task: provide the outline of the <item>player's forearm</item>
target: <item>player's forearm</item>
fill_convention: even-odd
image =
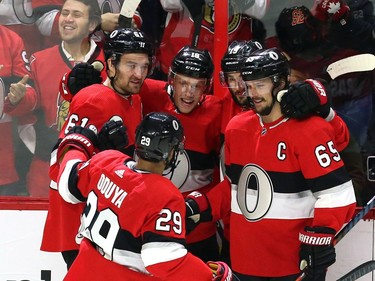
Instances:
[[[82,202],[72,195],[72,190],[78,190],[76,181],[77,177],[77,166],[78,164],[87,160],[87,155],[82,151],[73,149],[66,152],[60,164],[58,179],[57,184],[58,182],[58,189],[59,193],[66,202],[76,204]]]
[[[350,134],[347,126],[343,120],[336,113],[334,117],[330,122],[329,120],[329,124],[333,127],[335,134],[335,143],[338,150],[340,152],[345,149],[348,145],[349,144]]]

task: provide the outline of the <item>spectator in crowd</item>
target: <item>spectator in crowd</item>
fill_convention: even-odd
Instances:
[[[6,25],[21,36],[24,40],[28,55],[47,48],[48,48],[60,43],[61,39],[59,31],[59,20],[61,8],[65,0],[54,0],[50,1],[40,0],[30,0],[26,4],[22,1],[2,0],[0,3],[0,24]],[[104,40],[105,36],[104,32],[109,33],[119,26],[119,14],[123,1],[113,0],[107,1],[98,1],[99,7],[101,11],[101,24],[97,26],[92,37],[98,44]],[[142,23],[142,19],[138,11],[135,12],[133,24],[140,29]]]
[[[375,53],[375,24],[374,5],[372,0],[332,0],[330,1],[315,1],[311,11],[313,16],[319,20],[325,27],[327,35],[326,39],[334,44],[347,49],[354,49],[366,53]],[[332,6],[332,11],[330,8]]]
[[[169,68],[176,53],[184,46],[190,44],[193,34],[194,24],[186,4],[194,6],[201,7],[203,18],[200,31],[200,37],[197,46],[202,49],[207,49],[212,55],[214,52],[213,46],[214,38],[214,1],[207,1],[201,0],[197,1],[191,0],[160,0],[163,9],[168,12],[166,20],[165,27],[160,46],[160,51],[157,57],[160,64],[161,71],[167,76]],[[230,1],[230,13],[228,21],[228,36],[229,42],[236,40],[246,40],[253,39],[261,42],[265,39],[266,31],[263,24],[260,20],[265,14],[268,6],[268,0],[245,1],[236,1]]]
[[[292,82],[312,77],[322,78],[329,83],[327,87],[329,90],[332,102],[332,106],[349,128],[351,139],[349,146],[343,151],[340,151],[347,169],[352,177],[356,192],[357,202],[361,206],[363,203],[363,196],[365,184],[365,176],[361,152],[366,138],[368,125],[372,109],[371,100],[372,92],[371,88],[373,83],[371,76],[368,72],[351,73],[340,76],[333,80],[327,73],[326,69],[329,64],[348,56],[358,54],[356,50],[339,48],[324,37],[323,26],[310,12],[305,6],[295,6],[283,10],[275,24],[277,37],[281,47],[287,54],[290,58],[290,62],[292,69]]]
[[[53,146],[57,139],[58,133],[66,119],[69,108],[69,104],[59,95],[59,82],[62,76],[80,62],[86,62],[91,63],[96,60],[104,61],[104,56],[102,51],[89,36],[100,22],[100,11],[96,2],[85,0],[67,0],[63,5],[59,19],[59,30],[62,41],[59,45],[34,53],[30,59],[30,63],[32,75],[38,95],[38,108],[36,112],[38,120],[35,125],[36,133],[36,145],[35,154],[33,158],[27,178],[27,187],[30,195],[34,196],[47,197],[50,180],[48,176],[49,162],[50,153]]]
[[[61,41],[57,28],[52,29],[52,23],[54,22],[54,18],[53,14],[58,12],[61,8],[64,0],[54,0],[48,1],[40,0],[22,1],[2,0],[0,3],[0,24],[5,25],[18,34],[23,38],[26,50],[29,55],[35,52],[54,45]]]
[[[16,159],[16,149],[20,137],[32,153],[33,151],[32,141],[34,137],[32,123],[34,121],[31,114],[36,106],[37,100],[35,91],[31,84],[29,63],[22,38],[17,34],[6,27],[0,25],[0,38],[1,43],[0,54],[0,128],[2,135],[0,142],[0,195],[25,195],[26,191],[22,187],[24,184],[22,177],[24,173],[20,174],[17,170]],[[22,171],[27,171],[29,162],[27,158],[22,158]],[[27,132],[31,131],[31,135],[23,134]],[[26,155],[31,158],[31,153]]]
[[[69,113],[58,138],[62,140],[73,126],[81,126],[99,132],[104,123],[111,120],[117,121],[121,120],[127,129],[129,138],[129,146],[123,151],[132,156],[134,149],[136,127],[142,119],[142,107],[139,92],[144,80],[151,69],[153,53],[153,46],[142,32],[137,29],[128,28],[124,29],[120,28],[113,31],[109,36],[104,46],[107,78],[102,84],[95,84],[84,88],[78,91],[77,84],[82,85],[78,82],[81,75],[74,76],[76,72],[82,65],[78,65],[69,73],[65,75],[66,79],[63,79],[64,98],[70,101]],[[50,203],[44,230],[42,245],[42,250],[57,252],[61,251],[69,269],[77,254],[79,246],[75,239],[80,223],[80,217],[84,204],[71,205],[65,202],[59,195],[56,188],[56,183],[58,171],[58,164],[55,159],[56,152],[55,148],[51,155],[50,177],[52,181],[49,195]],[[101,72],[92,70],[92,76],[98,78]],[[89,80],[96,81],[91,76]],[[77,95],[72,98],[73,93]]]
[[[326,39],[322,24],[317,20],[305,6],[295,6],[283,10],[275,24],[276,32],[281,48],[285,51],[290,58],[291,67],[301,73],[307,78],[311,77],[320,78],[328,81],[332,96],[332,103],[333,107],[348,126],[351,133],[362,149],[366,138],[367,130],[372,109],[372,75],[368,72],[362,72],[350,73],[340,76],[332,80],[326,71],[328,65],[343,58],[354,55],[359,54],[358,50],[343,48],[334,44]],[[340,5],[340,9],[344,9],[344,5]],[[296,17],[300,20],[294,23]]]
[[[226,179],[209,191],[206,198],[197,192],[188,196],[187,204],[190,206],[188,216],[206,213],[201,219],[205,220],[210,219],[210,210],[214,221],[230,211],[230,243],[231,267],[240,280],[296,280],[301,270],[305,271],[309,280],[325,280],[326,268],[335,262],[335,250],[332,242],[335,234],[353,215],[355,207],[355,197],[353,187],[334,144],[334,131],[328,122],[317,116],[312,116],[302,120],[289,119],[282,114],[280,105],[276,97],[279,91],[288,89],[289,64],[285,56],[278,50],[274,48],[255,52],[245,59],[241,71],[241,75],[246,84],[248,94],[252,99],[256,113],[247,112],[236,116],[229,122],[225,134],[225,149]],[[292,89],[304,92],[307,88],[315,92],[317,97],[326,89],[316,80],[310,80]],[[325,105],[317,109],[321,116],[333,114],[332,110]],[[273,268],[270,264],[278,264]],[[199,222],[195,215],[195,221]]]
[[[86,207],[82,217],[81,234],[83,238],[77,258],[68,272],[64,280],[184,280],[232,281],[231,269],[224,262],[207,262],[208,266],[185,249],[185,205],[182,195],[170,181],[162,176],[164,169],[176,167],[177,155],[183,151],[184,132],[181,124],[177,118],[167,114],[154,112],[146,116],[138,127],[136,133],[135,150],[138,157],[136,161],[119,151],[109,150],[93,155],[93,148],[98,141],[89,129],[75,126],[61,142],[57,150],[57,157],[60,164],[58,186],[59,192],[66,201],[73,204],[86,202]],[[105,234],[102,227],[107,229]]]

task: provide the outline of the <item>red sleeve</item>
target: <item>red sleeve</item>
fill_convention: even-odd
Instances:
[[[204,262],[198,258],[189,253],[187,253],[184,257],[170,261],[162,263],[155,264],[147,267],[147,270],[156,276],[160,277],[163,280],[170,280],[189,281],[193,280],[212,281],[212,273],[208,266]]]
[[[344,121],[337,115],[336,113],[334,117],[329,123],[333,127],[335,134],[335,141],[337,149],[341,152],[342,150],[346,148],[349,143],[349,139],[350,137],[348,128]]]
[[[33,9],[38,8],[45,6],[49,6],[53,5],[62,6],[64,2],[63,0],[32,0],[32,5]]]
[[[4,105],[4,112],[8,113],[9,115],[16,116],[20,116],[30,112],[34,110],[37,104],[37,95],[34,88],[30,87],[27,87],[25,96],[22,99],[18,104],[14,105],[10,103],[9,99],[6,99]]]
[[[210,203],[212,209],[213,221],[218,221],[216,220],[224,219],[229,216],[230,212],[231,198],[231,186],[229,181],[226,176],[223,181],[222,181],[210,190],[207,194],[208,199]]]

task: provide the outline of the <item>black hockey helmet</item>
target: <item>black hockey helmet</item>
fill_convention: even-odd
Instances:
[[[213,74],[214,66],[211,55],[208,50],[204,49],[205,50],[195,48],[188,46],[183,46],[174,58],[172,62],[171,71],[175,74],[180,74],[188,76],[194,78],[203,78],[211,80]]]
[[[221,61],[221,68],[224,73],[229,72],[239,72],[240,70],[241,63],[244,57],[250,56],[253,52],[264,48],[260,42],[253,40],[248,41],[233,41],[229,46]]]
[[[174,167],[178,154],[182,152],[184,148],[184,135],[183,128],[179,120],[175,117],[166,113],[152,112],[145,116],[141,123],[138,126],[136,132],[136,141],[135,146],[136,154],[142,159],[153,162],[167,161],[166,167]],[[169,162],[168,158],[172,149],[174,150],[175,157]]]
[[[304,6],[294,6],[289,8],[284,8],[281,12],[275,24],[275,29],[280,45],[281,49],[288,52],[301,52],[309,48],[315,47],[320,41],[320,25],[318,20],[313,16],[308,8]]]
[[[133,28],[119,28],[112,31],[106,39],[104,46],[104,52],[106,60],[112,57],[117,61],[119,60],[122,54],[127,53],[143,53],[148,55],[150,59],[150,64],[153,62],[154,49],[152,44],[145,34],[141,31],[137,29]]]
[[[264,78],[271,77],[274,83],[279,83],[280,78],[284,78],[287,83],[290,72],[290,68],[289,63],[285,55],[281,51],[276,48],[271,48],[269,49],[256,51],[251,55],[243,60],[241,70],[241,75],[243,80],[246,81],[256,80]]]

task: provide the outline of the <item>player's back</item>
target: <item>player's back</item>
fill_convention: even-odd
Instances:
[[[135,169],[135,162],[128,156],[120,152],[112,150],[96,155],[89,161],[79,167],[78,176],[79,180],[77,186],[83,197],[87,198],[87,203],[84,213],[82,235],[93,243],[88,243],[83,240],[79,256],[71,271],[76,273],[77,267],[85,266],[84,256],[93,255],[98,266],[94,267],[90,264],[89,275],[97,280],[105,280],[109,276],[103,276],[104,279],[97,278],[102,274],[103,268],[113,271],[118,271],[118,274],[107,280],[119,280],[125,276],[130,276],[130,280],[153,280],[147,274],[147,262],[154,263],[146,249],[158,245],[165,249],[173,245],[179,249],[183,247],[184,235],[182,228],[182,219],[185,214],[185,205],[182,196],[178,190],[170,181],[159,175]],[[163,251],[159,251],[159,255],[163,256]],[[144,273],[135,273],[134,270]]]

